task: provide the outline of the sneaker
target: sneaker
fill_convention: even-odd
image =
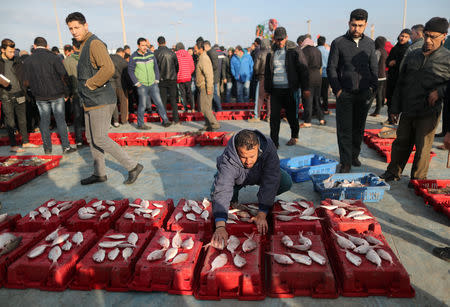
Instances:
[[[149,130],[152,128],[148,126],[144,124],[144,125],[139,126],[135,127],[140,130]]]
[[[448,262],[450,261],[450,247],[442,247],[444,248],[435,247],[432,251],[435,256],[440,258]]]
[[[68,147],[64,149],[63,148],[63,153],[64,155],[69,154],[70,154],[77,151],[77,149],[72,147]]]
[[[90,177],[83,179],[80,181],[81,185],[87,185],[95,183],[103,182],[107,181],[107,176],[101,176],[91,175]]]
[[[162,126],[166,128],[171,126],[173,124],[170,122],[164,122],[163,121]]]
[[[131,184],[135,182],[141,172],[144,166],[138,163],[135,168],[130,171],[129,171],[128,175],[128,179],[123,183],[125,184]]]
[[[288,146],[292,146],[296,144],[297,143],[297,139],[296,138],[292,138],[285,144]]]
[[[387,171],[381,175],[380,174],[380,178],[385,180],[386,182],[395,181],[399,181],[400,179],[400,177],[398,177],[388,171]]]
[[[260,122],[260,119],[255,117],[256,118],[252,118],[248,119],[248,122],[251,123],[255,123]]]

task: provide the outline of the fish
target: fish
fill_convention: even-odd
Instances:
[[[285,235],[281,238],[281,242],[287,247],[292,247],[294,244],[290,237],[286,235]]]
[[[41,215],[45,212],[50,212],[48,208],[46,207],[39,207],[38,210],[41,214]]]
[[[373,217],[363,214],[364,215],[360,215],[353,217],[353,219],[358,220],[364,220],[373,219]]]
[[[51,209],[51,213],[57,216],[59,216],[60,211],[61,210],[56,207],[54,207]]]
[[[301,213],[301,216],[310,216],[314,214],[315,210],[315,208],[314,207],[310,207],[306,209]]]
[[[101,216],[100,214],[99,221],[100,221],[109,217],[111,213],[109,212],[104,212]]]
[[[35,211],[31,211],[29,214],[30,220],[35,220],[35,218],[38,214],[39,216],[39,213]]]
[[[332,211],[338,208],[338,206],[336,205],[321,205],[318,207],[322,208]]]
[[[136,213],[136,212],[148,214],[150,214],[154,211],[152,209],[144,208],[137,208],[133,211]],[[140,215],[139,213],[138,215]]]
[[[294,263],[294,261],[288,256],[283,254],[279,254],[268,252],[268,254],[273,256],[275,261],[280,264],[287,264],[289,265]]]
[[[367,254],[367,253],[372,247],[368,244],[363,244],[353,249],[354,252],[361,254]]]
[[[172,239],[172,246],[173,248],[177,248],[177,249],[181,247],[182,241],[180,234],[181,230],[177,231],[176,233]]]
[[[72,202],[70,201],[65,201],[63,202],[62,202],[56,205],[58,208],[61,208],[70,204],[72,204]]]
[[[121,248],[125,248],[129,247],[131,248],[135,248],[137,247],[127,242],[123,242],[125,243],[121,243],[116,246],[116,247]]]
[[[148,208],[150,204],[148,200],[143,200],[140,202],[140,206],[145,209],[146,209]]]
[[[311,247],[311,245],[307,244],[303,244],[299,245],[294,245],[289,248],[295,249],[301,251],[306,251],[310,249]]]
[[[151,216],[154,218],[160,214],[161,210],[160,209],[156,209],[152,211]]]
[[[305,220],[322,220],[323,218],[318,217],[314,216],[299,216],[300,219]]]
[[[188,220],[195,221],[196,221],[196,216],[194,214],[190,213],[188,213],[187,215],[186,213],[186,217]]]
[[[227,220],[226,223],[229,224],[237,224],[237,222],[233,220]]]
[[[72,206],[72,203],[69,203],[59,208],[60,212],[62,212],[72,208],[73,204]]]
[[[353,211],[358,211],[362,210],[365,211],[367,210],[361,207],[355,206],[349,206],[345,208],[346,210]]]
[[[382,259],[387,261],[391,263],[389,264],[393,264],[393,260],[391,256],[388,252],[383,249],[382,250],[381,248],[376,250],[377,253]]]
[[[47,221],[51,218],[52,215],[50,211],[46,210],[48,211],[45,211],[42,213],[41,214],[43,218]]]
[[[136,246],[136,242],[137,243],[139,238],[137,234],[133,232],[131,233],[130,233],[127,239],[127,242],[135,246]]]
[[[86,213],[81,213],[83,214],[78,214],[79,218],[83,220],[85,220],[93,218],[95,215],[96,214]]]
[[[56,205],[57,205],[57,201],[56,200],[52,200],[47,203],[47,207],[50,208]]]
[[[228,250],[233,254],[238,246],[240,245],[240,241],[236,236],[232,235],[230,235],[227,241],[227,247],[226,245],[227,250]]]
[[[30,251],[27,255],[29,258],[35,258],[41,255],[49,245],[44,245],[46,244],[38,246],[37,247]]]
[[[158,244],[160,244],[160,246],[161,246],[165,249],[169,248],[170,244],[170,240],[166,237],[165,236],[161,236],[158,240]]]
[[[229,213],[228,214],[228,219],[234,220],[235,221],[239,221],[239,219],[236,215]]]
[[[254,210],[259,210],[259,207],[253,204],[249,204],[248,207]]]
[[[144,214],[142,215],[144,218],[151,219],[152,219],[152,215],[150,214]]]
[[[233,258],[233,262],[236,267],[241,268],[247,263],[245,259],[241,255],[240,257],[240,252],[238,252],[238,254],[237,252]]]
[[[78,245],[76,246],[79,246],[84,240],[83,234],[80,232],[78,232],[74,234],[72,238],[72,242]]]
[[[369,245],[369,243],[367,241],[362,238],[350,235],[350,234],[345,233],[350,241],[354,243],[356,245],[362,245],[364,244]]]
[[[343,202],[350,205],[354,204],[358,202],[359,202],[359,200],[351,199],[343,199],[342,202]]]
[[[370,235],[366,235],[365,238],[369,243],[377,245],[384,245],[383,242],[382,242],[374,237]]]
[[[216,257],[212,262],[211,264],[211,268],[207,273],[213,272],[213,271],[226,265],[228,261],[228,258],[226,254],[224,253],[222,253]]]
[[[142,208],[140,205],[132,203],[130,203],[129,206],[135,208]]]
[[[10,233],[4,233],[0,235],[0,249],[2,249],[9,243],[17,238],[14,234]]]
[[[276,218],[281,221],[290,221],[296,217],[294,214],[294,216],[282,215],[276,215]]]
[[[22,240],[22,238],[21,236],[17,236],[10,234],[10,235],[14,236],[9,238],[11,239],[5,240],[0,240],[1,242],[1,249],[0,256],[6,255],[16,249],[20,244]],[[7,233],[0,235],[0,237],[4,238],[5,237],[1,237],[6,234]]]
[[[360,266],[362,262],[362,259],[358,256],[354,254],[347,250],[345,250],[346,254],[346,258],[353,264],[356,266]]]
[[[308,202],[303,201],[299,201],[298,204],[299,205],[305,209],[309,209],[307,208],[311,207],[310,204],[306,203]]]
[[[202,206],[203,206],[205,210],[211,205],[211,202],[206,198],[204,198],[202,202]]]
[[[153,261],[161,259],[164,255],[166,251],[166,249],[161,249],[159,250],[155,250],[150,253],[147,257],[148,262],[149,261]]]
[[[333,205],[337,205],[338,207],[345,208],[349,206],[349,204],[347,204],[341,201],[333,199],[331,199],[331,204]]]
[[[251,218],[251,216],[248,212],[244,211],[240,211],[236,212],[236,215],[241,218]]]
[[[118,246],[116,245],[118,245],[125,242],[126,241],[120,240],[122,241],[103,241],[98,244],[99,247],[106,248],[113,248]]]
[[[182,254],[179,254],[172,260],[171,264],[175,264],[185,262],[188,258],[189,254],[187,253],[180,253]]]
[[[141,211],[138,209],[134,209],[133,213],[137,216],[140,216],[141,215]]]
[[[310,250],[307,252],[309,257],[314,261],[321,265],[325,265],[326,263],[326,258],[318,253]]]
[[[134,224],[135,220],[135,215],[131,213],[125,213],[124,218],[127,219],[131,219],[133,222]]]
[[[163,208],[164,206],[164,205],[157,203],[152,203],[153,206],[157,208]]]
[[[191,207],[192,211],[193,211],[198,214],[201,214],[203,210],[196,204],[197,205],[192,205]]]
[[[69,233],[61,235],[54,239],[54,240],[51,245],[52,246],[54,246],[64,242],[69,238],[70,234]]]
[[[244,234],[248,239],[245,240],[242,245],[242,250],[245,252],[249,252],[253,250],[257,247],[257,245],[256,241],[253,240],[254,234],[253,232],[251,235],[249,235],[245,233]]]
[[[54,241],[58,236],[58,233],[60,229],[59,226],[57,229],[48,235],[47,236],[45,239],[46,242]]]
[[[60,248],[64,251],[69,251],[71,249],[72,245],[72,244],[68,239],[63,246]]]
[[[346,218],[350,218],[355,217],[359,215],[362,215],[366,212],[362,210],[356,210],[358,211],[353,211],[349,212],[346,216]]]
[[[206,221],[208,220],[209,216],[209,212],[206,210],[204,210],[201,214],[201,218],[202,218]]]
[[[195,205],[199,205],[198,204],[196,201],[192,200],[187,200],[187,204],[191,207]]]
[[[109,209],[108,210],[111,214],[115,212],[116,207],[115,206],[111,206],[107,208]]]
[[[186,202],[182,209],[185,213],[187,213],[191,211],[191,208]]]
[[[288,253],[289,256],[295,261],[299,263],[307,265],[311,265],[312,263],[312,259],[308,256],[302,254],[294,253]]]
[[[346,249],[355,249],[356,247],[354,243],[348,239],[342,236],[341,236],[332,229],[330,229],[330,232],[336,237],[338,245],[343,248]]]
[[[104,249],[98,249],[98,251],[93,254],[92,258],[95,262],[99,263],[103,262],[105,258],[106,252]]]
[[[105,200],[105,202],[106,204],[111,206],[115,205],[115,202],[111,200]]]
[[[165,256],[165,262],[167,262],[172,259],[176,256],[178,252],[178,248],[173,247],[171,248],[170,248],[166,251]]]
[[[312,240],[307,237],[303,236],[303,231],[300,231],[299,234],[299,240],[298,238],[299,243],[304,244],[302,245],[307,245],[312,246]]]
[[[241,211],[246,211],[253,216],[256,216],[258,213],[258,207],[250,204],[251,205],[245,206],[247,205],[240,204],[236,202],[237,203],[232,202],[234,203],[231,203],[231,207],[235,209],[237,209]]]
[[[248,223],[252,223],[254,222],[250,219],[252,218],[241,218],[241,220],[239,221]]]
[[[56,265],[58,260],[62,254],[62,251],[60,247],[58,246],[54,246],[50,251],[48,255],[48,259],[52,261],[52,266]]]
[[[96,208],[97,212],[100,212],[106,209],[106,207],[107,206],[101,205]]]
[[[100,200],[101,201],[97,201],[91,204],[91,207],[96,208],[101,205],[102,205],[103,202]]]
[[[333,212],[337,215],[342,218],[343,217],[346,215],[346,210],[344,208],[340,208],[340,207],[336,209]]]
[[[123,250],[122,251],[122,257],[123,257],[125,262],[128,262],[129,257],[133,254],[133,249],[130,247],[128,247]]]
[[[190,250],[192,249],[194,245],[194,241],[193,241],[192,237],[189,237],[189,238],[183,241],[181,245],[181,249],[182,248],[186,250]]]
[[[381,263],[382,261],[380,257],[377,252],[376,253],[373,249],[369,249],[366,254],[366,259],[367,259],[371,262],[377,265],[377,267],[381,267]]]
[[[83,207],[85,208],[85,212],[92,214],[96,214],[97,213],[96,210],[95,210],[91,207]]]
[[[299,212],[300,210],[298,208],[294,208],[293,206],[286,204],[281,204],[282,209],[286,211],[288,211],[292,213],[295,212]]]

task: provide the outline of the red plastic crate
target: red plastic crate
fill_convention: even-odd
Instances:
[[[194,134],[188,133],[168,132],[163,134],[165,134],[166,135],[160,137],[160,145],[163,146],[187,146],[191,147],[196,145],[195,138]]]
[[[147,133],[143,132],[145,133],[128,133],[127,136],[126,142],[127,146],[147,146],[150,142],[151,140],[155,139],[156,135],[156,133]]]
[[[71,289],[82,290],[105,289],[111,291],[127,291],[129,284],[134,272],[135,265],[150,240],[153,236],[153,231],[138,234],[138,240],[135,248],[133,248],[133,252],[127,262],[125,262],[122,253],[124,248],[120,248],[120,253],[114,261],[109,261],[107,254],[114,248],[102,248],[106,251],[105,260],[101,263],[94,262],[91,256],[99,250],[98,243],[105,241],[119,241],[104,237],[118,232],[114,230],[110,230],[94,245],[84,257],[76,266],[76,271],[73,282],[69,286]],[[121,233],[128,237],[129,233]]]
[[[181,237],[183,241],[191,237],[194,241],[194,247],[190,250],[179,249],[179,253],[188,253],[188,259],[184,262],[173,265],[164,263],[164,256],[161,260],[149,261],[147,259],[148,255],[155,250],[161,248],[158,242],[159,238],[163,235],[171,241],[176,232],[166,232],[160,229],[155,235],[136,264],[136,266],[134,278],[129,287],[131,290],[151,292],[152,291],[160,291],[167,292],[171,294],[192,295],[196,283],[197,269],[202,249],[201,234],[192,234],[180,233]]]
[[[5,220],[4,221],[0,223],[0,231],[6,230],[13,231],[18,220],[20,220],[22,216],[20,214],[17,214],[13,215],[7,215]]]
[[[309,233],[302,234],[312,240],[312,245],[310,250],[320,254],[327,259],[326,265],[321,265],[313,261],[311,265],[306,265],[295,262],[290,265],[282,265],[277,263],[271,255],[267,255],[268,259],[268,295],[272,297],[289,298],[296,296],[310,296],[316,298],[338,298],[338,292],[332,269],[323,243],[320,235]],[[294,249],[289,249],[282,244],[281,240],[283,234],[273,235],[270,244],[270,251],[279,254],[295,253],[307,255],[307,252],[298,251]],[[298,235],[289,236],[294,242],[298,242]]]
[[[164,227],[167,221],[174,209],[173,199],[168,199],[164,201],[149,200],[149,209],[161,209],[160,213],[153,219],[144,218],[142,214],[139,216],[133,212],[136,208],[127,205],[125,210],[117,220],[114,227],[117,231],[122,232],[132,232],[141,233],[146,232],[152,230],[156,230]],[[124,218],[125,213],[130,213],[135,215],[135,221],[133,222],[132,220]],[[164,206],[162,208],[158,208],[152,205],[154,203],[160,204]],[[132,203],[136,204],[140,204],[142,200],[141,199],[137,199]]]
[[[362,233],[366,231],[370,231],[381,234],[382,233],[380,224],[377,221],[376,217],[373,216],[361,200],[357,200],[356,202],[351,205],[355,206],[360,207],[365,210],[365,214],[373,217],[373,219],[365,220],[356,220],[352,218],[347,218],[345,217],[341,218],[332,211],[324,208],[317,208],[317,211],[320,216],[324,218],[323,223],[323,227],[333,229],[337,231],[347,231],[352,230],[358,233]],[[327,199],[323,201],[322,200],[321,205],[331,205],[331,199]]]
[[[208,206],[207,209],[209,213],[209,217],[206,221],[193,211],[189,212],[195,214],[197,221],[192,221],[187,219],[186,214],[182,209],[185,204],[186,200],[181,198],[172,214],[168,220],[166,230],[171,231],[176,231],[180,230],[186,233],[198,233],[201,231],[205,233],[205,240],[211,239],[213,227],[211,220],[212,220],[212,205]],[[183,217],[176,222],[175,217],[179,212],[183,212]],[[196,201],[202,209],[204,209],[200,201]]]
[[[377,146],[377,151],[386,158],[386,163],[390,163],[391,161],[391,150],[392,146],[390,145],[386,146]],[[415,151],[412,151],[407,162],[408,163],[413,163],[415,155]],[[435,153],[431,151],[430,154],[430,160],[431,162],[432,158],[436,156],[436,153]]]
[[[226,146],[228,142],[231,138],[234,132],[203,132],[203,133],[197,136],[196,137],[196,143],[200,145],[201,146]]]
[[[273,224],[274,234],[280,233],[289,234],[298,234],[300,231],[311,232],[318,235],[322,234],[322,228],[320,220],[304,220],[297,218],[295,218],[290,221],[281,221],[276,218],[277,212],[283,211],[283,210],[278,200],[273,207],[271,219]],[[305,209],[299,205],[297,201],[293,203],[297,204],[294,208],[298,208],[302,213]],[[293,213],[289,214],[289,216],[299,215],[298,211]],[[307,201],[302,201],[312,206],[313,206],[313,202]],[[317,210],[312,216],[317,216]]]
[[[427,193],[427,189],[431,188],[432,189],[444,188],[450,185],[450,179],[448,180],[436,179],[432,179],[430,180],[413,180],[409,181],[413,184],[415,191],[416,195],[423,196],[426,191]]]
[[[25,170],[35,170],[36,172],[36,176],[38,176],[55,167],[58,166],[62,157],[61,155],[28,155],[18,156],[12,155],[14,156],[2,157],[7,159],[10,158],[16,159],[19,161],[11,166],[22,168]],[[25,166],[21,164],[26,160],[32,159],[33,158],[37,158],[45,160],[50,160],[38,166]]]
[[[328,242],[330,260],[332,261],[336,275],[336,279],[341,289],[342,296],[361,297],[376,295],[392,297],[397,297],[410,298],[415,296],[415,292],[410,283],[410,279],[408,273],[390,248],[382,234],[378,234],[371,232],[365,233],[370,235],[383,242],[383,249],[390,254],[393,260],[393,265],[383,259],[381,269],[366,259],[364,255],[353,253],[362,259],[362,264],[358,267],[349,262],[345,256],[345,252],[341,247],[337,245],[336,240],[330,235]],[[352,235],[359,236],[353,232]]]
[[[130,200],[126,199],[121,200],[112,200],[115,204],[115,210],[109,217],[105,218],[100,221],[99,219],[102,213],[108,212],[110,206],[104,199],[101,204],[107,208],[102,211],[96,213],[95,217],[86,220],[80,219],[77,212],[64,222],[65,227],[71,231],[85,231],[91,228],[98,235],[102,235],[110,229],[113,228],[115,222],[122,214],[128,207],[129,201]],[[83,207],[91,207],[93,203],[97,202],[100,200],[95,198],[90,201]]]
[[[12,172],[18,173],[15,177],[11,178],[7,181],[1,181],[0,184],[0,191],[2,192],[6,192],[14,189],[22,185],[35,178],[36,174],[36,173],[35,169],[31,169],[27,170],[25,168],[13,167],[3,167],[1,168],[0,169],[0,174],[9,174],[14,173]]]
[[[60,216],[52,215],[47,222],[40,214],[35,217],[35,220],[31,220],[28,214],[23,217],[17,221],[15,231],[22,232],[34,232],[43,229],[47,232],[53,231],[55,229],[61,224],[62,224],[77,211],[80,207],[85,205],[85,199],[81,199],[76,201],[72,201],[73,204],[71,208],[59,213]],[[40,207],[46,206],[49,202],[55,199],[50,199],[42,205],[36,208],[34,211],[39,212],[38,209]],[[58,204],[62,203],[67,201],[57,201]],[[48,209],[51,210],[51,208]]]
[[[83,233],[84,241],[78,246],[73,243],[70,251],[63,251],[56,265],[52,266],[52,261],[48,259],[48,254],[51,248],[47,247],[43,254],[30,260],[26,254],[22,256],[8,267],[7,276],[7,282],[4,287],[17,289],[34,288],[38,288],[42,290],[53,291],[61,291],[65,290],[75,274],[76,264],[86,253],[96,241],[96,235],[91,229]],[[30,251],[37,246],[48,243],[44,239],[28,250]],[[59,231],[60,235],[67,233],[64,228]],[[70,241],[75,232],[70,232]]]
[[[436,194],[429,194],[431,195],[427,197],[428,201],[428,204],[432,206],[435,211],[440,212],[441,212],[449,218],[450,218],[450,195]]]
[[[259,235],[254,235],[254,239],[259,245],[252,251],[245,254],[242,250],[242,244],[248,237],[239,237],[241,243],[235,252],[240,252],[240,256],[246,259],[246,263],[244,267],[238,268],[234,265],[231,253],[225,249],[222,251],[209,247],[205,257],[203,266],[200,272],[198,289],[195,293],[195,298],[203,300],[238,299],[241,300],[263,300],[266,296],[264,279],[265,275],[265,271],[264,262],[262,256],[264,249]],[[227,264],[221,268],[219,268],[212,272],[210,272],[212,262],[216,257],[223,253],[227,254],[228,259]]]
[[[1,232],[2,234],[7,232],[11,233],[16,236],[22,237],[21,241],[18,247],[9,253],[4,255],[0,256],[0,288],[6,282],[7,274],[7,270],[10,265],[16,260],[20,257],[35,244],[39,241],[44,238],[45,234],[43,230],[36,232],[29,233],[15,232],[11,232],[6,230]]]
[[[126,146],[126,141],[128,137],[129,136],[125,133],[108,133],[108,136],[114,141],[121,146]]]

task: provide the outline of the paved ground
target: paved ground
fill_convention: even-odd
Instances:
[[[89,149],[85,148],[63,159],[59,167],[10,192],[0,194],[0,200],[3,205],[3,212],[25,214],[50,198],[65,200],[98,198],[102,199],[141,198],[158,200],[172,198],[177,202],[181,198],[200,199],[208,195],[215,169],[215,158],[223,151],[223,147],[187,147],[124,147],[129,154],[144,165],[143,173],[133,186],[122,185],[127,172],[108,156],[108,179],[106,183],[86,187],[79,184],[79,180],[91,174],[91,159]],[[410,274],[412,286],[416,289],[416,297],[412,299],[391,299],[384,297],[352,298],[341,297],[335,300],[315,299],[307,297],[299,297],[292,299],[267,299],[261,302],[245,302],[224,300],[213,304],[224,307],[231,303],[236,306],[256,305],[261,306],[332,306],[336,304],[350,306],[445,306],[450,304],[450,265],[431,254],[432,247],[439,245],[450,245],[449,219],[425,206],[422,198],[417,197],[407,186],[410,167],[408,166],[401,181],[393,183],[381,202],[367,204],[372,213],[378,218],[388,242]],[[164,293],[115,293],[103,291],[81,291],[47,292],[36,290],[18,290],[0,289],[0,306],[7,306],[145,306],[149,305],[208,306],[212,302],[198,301],[189,296],[168,295]],[[316,153],[338,160],[334,114],[327,117],[328,126],[315,125],[311,128],[300,130],[300,143],[294,147],[284,146],[290,136],[289,126],[283,121],[280,134],[280,158]],[[353,172],[372,172],[380,175],[387,166],[375,151],[363,145],[361,156],[363,167],[353,168]],[[314,201],[316,206],[319,202],[319,195],[313,191],[311,182],[295,184],[291,190],[280,197],[288,201],[304,198]],[[445,166],[447,153],[434,148],[438,155],[431,163],[429,178],[450,179],[450,172]],[[237,131],[243,128],[256,128],[269,135],[269,125],[265,122],[250,124],[246,121],[223,121],[221,131]],[[166,129],[151,123],[152,131],[179,131],[194,130],[200,127],[202,123],[189,122],[179,126]],[[241,192],[240,202],[255,201],[256,188],[248,188]],[[374,119],[369,116],[367,128],[380,128],[379,124],[385,117]],[[131,125],[110,132],[127,132],[136,131]],[[29,150],[27,154],[44,154],[42,148]],[[8,155],[9,147],[0,147],[0,155]],[[60,154],[60,148],[54,146],[54,154]],[[434,147],[442,143],[442,139],[437,139]]]

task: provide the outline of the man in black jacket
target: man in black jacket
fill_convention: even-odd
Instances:
[[[271,95],[271,109],[270,132],[271,138],[277,148],[279,147],[280,112],[283,107],[286,111],[286,115],[291,129],[291,138],[286,145],[291,146],[297,143],[299,131],[299,126],[297,116],[298,112],[294,98],[294,93],[301,87],[304,97],[309,97],[310,93],[308,89],[309,87],[308,68],[299,59],[299,55],[295,49],[295,43],[289,44],[287,34],[284,27],[278,27],[274,33],[274,44],[271,52],[267,54],[264,78],[264,83],[265,91]]]
[[[214,83],[213,104],[213,111],[217,112],[222,111],[221,100],[220,101],[219,90],[219,86],[221,67],[219,67],[219,56],[216,50],[212,48],[211,47],[211,43],[207,40],[205,41],[204,42],[205,50],[211,61],[213,69],[214,77]]]
[[[158,65],[160,76],[159,88],[160,92],[161,99],[164,106],[167,106],[167,102],[169,101],[171,105],[172,109],[172,115],[174,123],[177,124],[179,123],[178,107],[177,102],[177,75],[179,68],[178,60],[175,53],[170,49],[166,47],[166,41],[164,37],[160,36],[157,40],[158,44],[158,48],[155,52],[155,56]]]
[[[116,95],[119,101],[120,109],[120,121],[123,126],[128,122],[128,92],[131,87],[131,81],[128,74],[128,62],[124,59],[125,53],[124,48],[118,48],[115,54],[111,55],[111,59],[115,67],[115,72],[111,81],[112,87],[115,89]],[[114,122],[117,123],[119,122],[118,108],[116,108],[113,115]]]
[[[67,73],[60,58],[56,55],[47,49],[47,41],[42,37],[37,37],[34,41],[35,52],[29,57],[24,62],[26,74],[26,80],[30,87],[32,93],[36,100],[40,115],[40,130],[43,142],[44,152],[49,155],[52,151],[52,145],[49,128],[51,112],[53,112],[62,144],[63,154],[68,154],[77,150],[71,147],[68,138],[68,132],[65,120],[65,101],[69,96],[69,78]]]
[[[348,32],[344,35],[335,39],[332,43],[328,63],[327,70],[328,76],[333,92],[336,96],[336,117],[337,135],[340,158],[340,173],[348,173],[352,166],[362,166],[358,158],[360,151],[367,116],[373,95],[377,88],[377,77],[378,67],[374,44],[373,40],[363,34],[367,25],[368,13],[362,9],[357,9],[351,12]]]

